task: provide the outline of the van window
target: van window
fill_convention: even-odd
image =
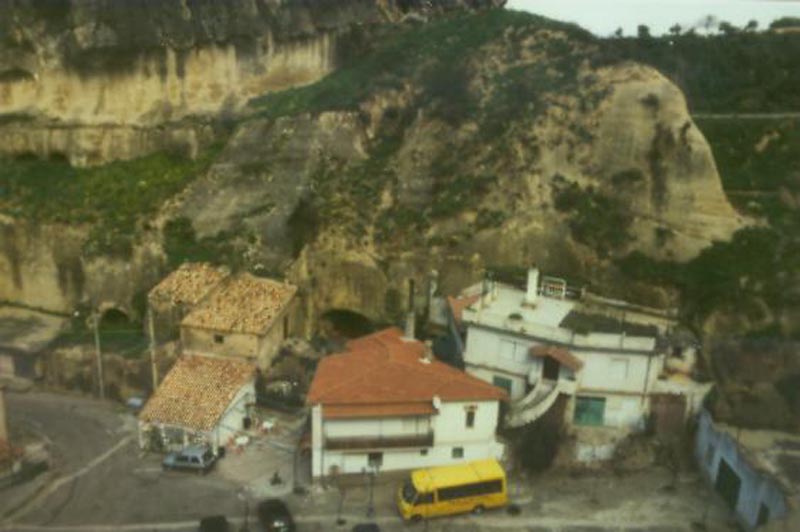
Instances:
[[[191,457],[191,463],[195,464],[199,464],[200,463],[200,459],[199,458],[195,456],[196,457]]]
[[[503,485],[502,480],[495,480],[438,489],[438,500],[443,501],[461,498],[499,493],[503,491]]]
[[[419,493],[416,499],[415,506],[423,505],[428,504],[433,504],[433,493]]]

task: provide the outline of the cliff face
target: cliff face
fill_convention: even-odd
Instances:
[[[117,0],[59,0],[40,2],[33,0],[1,0],[0,5],[0,154],[13,155],[63,156],[79,166],[135,157],[166,146],[191,155],[203,138],[199,127],[222,114],[228,118],[253,96],[312,82],[332,70],[350,46],[359,46],[356,33],[364,27],[401,18],[405,12],[418,8],[414,2],[369,0],[225,0],[169,0],[157,2]],[[427,3],[441,9],[456,8],[463,4],[485,5],[491,3],[449,1]]]
[[[745,223],[726,201],[709,147],[689,116],[682,93],[657,71],[633,64],[600,67],[592,63],[598,44],[580,30],[534,17],[495,10],[422,23],[414,2],[245,2],[239,3],[167,2],[174,15],[157,21],[145,1],[139,8],[149,28],[130,32],[108,12],[77,9],[116,4],[65,2],[69,15],[33,39],[35,24],[16,23],[19,46],[32,49],[29,61],[3,59],[6,74],[15,67],[30,74],[4,75],[2,101],[15,117],[0,127],[12,153],[61,154],[80,164],[132,156],[156,146],[182,145],[189,154],[201,149],[214,130],[203,121],[228,108],[232,135],[207,169],[193,166],[179,194],[165,192],[158,209],[125,226],[140,235],[128,260],[85,255],[86,234],[116,220],[113,205],[127,199],[108,195],[113,211],[96,223],[69,224],[79,234],[70,250],[56,253],[56,226],[40,230],[20,219],[7,221],[0,237],[0,298],[62,310],[82,299],[113,302],[124,308],[162,271],[181,259],[211,259],[265,273],[287,275],[300,285],[310,317],[334,308],[352,309],[379,320],[396,319],[404,312],[404,283],[412,277],[423,287],[435,269],[443,292],[452,293],[475,281],[486,267],[525,267],[534,261],[546,270],[589,281],[611,293],[657,305],[675,303],[675,294],[628,282],[614,267],[614,260],[636,250],[657,259],[689,260],[715,240],[725,240]],[[364,45],[343,66],[319,82],[279,93],[276,89],[311,81],[334,68],[345,43]],[[403,20],[414,20],[357,37],[346,29],[360,21]],[[31,191],[0,201],[5,211],[20,212]],[[132,182],[134,194],[147,192],[156,174]],[[65,224],[50,216],[59,206],[34,211],[48,224]],[[105,58],[124,49],[136,50],[111,67]],[[434,2],[441,9],[489,2]],[[85,217],[79,197],[70,208]],[[30,3],[28,17],[41,17]],[[33,117],[18,118],[27,108]]]

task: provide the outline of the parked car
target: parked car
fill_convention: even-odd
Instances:
[[[380,532],[381,530],[379,526],[375,523],[359,523],[352,528],[352,532]]]
[[[200,473],[205,473],[212,467],[216,460],[216,457],[209,447],[203,446],[189,446],[180,451],[169,453],[162,462],[162,467],[165,471],[169,470],[178,469],[194,470]]]
[[[266,532],[295,532],[296,528],[291,514],[283,501],[276,499],[269,499],[258,504],[257,511],[258,521]]]
[[[215,515],[202,518],[199,527],[199,532],[230,532],[231,528],[225,516],[221,515]]]

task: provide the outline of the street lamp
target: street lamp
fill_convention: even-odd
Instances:
[[[237,497],[244,502],[244,508],[245,512],[244,517],[244,521],[240,529],[240,532],[249,532],[249,498],[247,494],[247,487],[243,486],[237,494]]]
[[[368,473],[369,477],[369,497],[367,510],[366,515],[369,519],[375,516],[374,502],[374,489],[375,479],[378,473],[380,465],[376,464],[372,464],[371,469]]]

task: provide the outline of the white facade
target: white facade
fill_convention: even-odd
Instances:
[[[494,401],[438,402],[438,407],[432,415],[359,419],[325,419],[323,404],[312,407],[312,473],[315,478],[334,474],[357,474],[367,471],[390,471],[451,464],[463,461],[487,458],[502,458],[503,445],[496,441],[495,433],[498,421],[499,403]]]
[[[530,408],[553,402],[553,396],[566,393],[571,396],[567,411],[568,421],[619,428],[643,429],[648,409],[648,398],[664,369],[664,354],[657,349],[655,336],[630,336],[623,333],[577,332],[559,325],[570,313],[580,309],[580,301],[566,297],[566,289],[559,293],[545,288],[522,290],[500,284],[487,290],[483,298],[463,311],[462,320],[467,327],[465,351],[463,355],[466,371],[483,380],[507,389],[512,402]],[[556,346],[567,350],[583,365],[576,371],[550,357],[531,356],[531,348],[536,346]],[[529,275],[529,283],[538,283],[538,275]],[[570,381],[568,386],[556,385],[562,381]]]
[[[219,447],[223,447],[229,444],[236,435],[244,430],[245,418],[249,416],[248,405],[255,403],[255,382],[253,380],[242,386],[215,425],[209,430],[198,429],[193,427],[173,425],[139,421],[139,442],[141,448],[148,448],[152,445],[150,432],[156,430],[165,450],[177,450],[192,444],[208,444],[216,454]]]

